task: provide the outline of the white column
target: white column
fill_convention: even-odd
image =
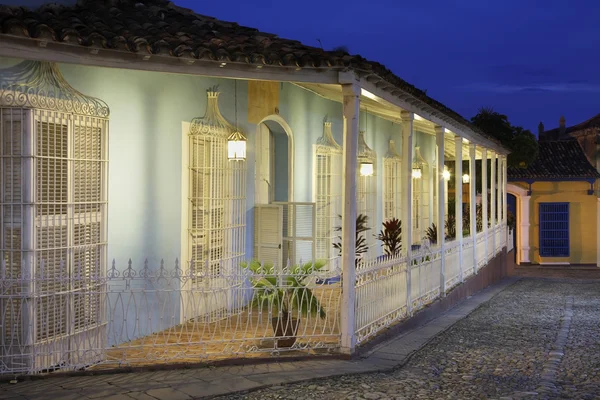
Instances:
[[[485,259],[487,264],[489,257],[488,226],[488,200],[487,195],[488,191],[487,166],[487,149],[484,148],[482,152],[482,212],[482,229],[484,234],[485,240]]]
[[[428,156],[428,183],[429,211],[428,209],[429,215],[429,226],[424,227],[425,231],[434,223],[438,224],[434,220],[434,206],[435,208],[434,199],[434,187],[437,181],[433,174],[434,167],[433,162],[435,158],[435,146],[431,146],[433,147],[430,158]]]
[[[519,263],[529,263],[530,261],[529,255],[530,255],[529,233],[530,223],[530,204],[531,196],[520,196],[520,203],[518,209],[518,213],[517,220],[521,222],[517,230],[517,240],[519,244]]]
[[[470,160],[469,167],[469,172],[470,178],[469,182],[470,208],[470,228],[471,236],[473,243],[473,269],[476,274],[477,270],[477,263],[476,240],[477,235],[476,220],[477,216],[476,197],[476,146],[473,144],[469,144],[469,156]]]
[[[462,166],[463,156],[462,152],[463,148],[462,141],[462,137],[457,135],[454,139],[455,139],[455,203],[456,229],[456,238],[459,247],[458,251],[459,273],[459,278],[462,283],[464,281],[463,264],[464,264],[463,253],[463,216],[462,193]]]
[[[342,86],[343,100],[343,168],[342,191],[342,293],[341,326],[341,341],[342,351],[348,354],[353,354],[356,345],[355,326],[355,275],[356,245],[355,241],[357,208],[356,202],[358,141],[359,131],[359,112],[361,88],[355,84],[346,84]]]
[[[440,270],[440,296],[444,298],[446,290],[445,261],[444,253],[445,249],[445,217],[447,205],[446,198],[446,181],[443,176],[444,166],[444,146],[445,128],[439,126],[435,126],[437,149],[437,173],[438,195],[438,216],[439,224],[437,227],[437,240],[441,253],[440,261],[441,265]]]
[[[409,315],[412,313],[411,285],[411,258],[412,254],[411,247],[413,238],[412,237],[413,204],[412,197],[412,176],[413,154],[414,113],[406,112],[401,112],[402,126],[402,158],[403,174],[401,183],[402,187],[402,245],[405,250],[407,263],[406,274],[407,290],[406,297],[407,311]]]
[[[508,213],[507,202],[508,198],[507,197],[508,193],[507,192],[507,156],[503,156],[503,183],[502,181],[503,189],[503,223],[506,224],[507,222],[507,211]]]
[[[496,191],[497,187],[496,172],[496,153],[490,150],[490,219],[492,232],[491,241],[491,250],[488,254],[488,257],[491,258],[495,255],[496,243],[496,233],[495,235],[496,219],[497,202]]]

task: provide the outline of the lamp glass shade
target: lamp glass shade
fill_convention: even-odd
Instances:
[[[363,176],[372,176],[374,171],[373,165],[372,163],[364,162],[360,164],[360,175]]]
[[[246,160],[246,139],[240,132],[236,131],[231,134],[228,139],[228,160]]]
[[[422,172],[420,168],[413,168],[412,171],[412,177],[418,179],[420,179],[422,176]]]
[[[444,169],[442,175],[445,180],[449,180],[450,178],[450,171],[446,169]]]
[[[470,176],[468,174],[464,174],[462,178],[463,183],[469,183],[470,181]]]

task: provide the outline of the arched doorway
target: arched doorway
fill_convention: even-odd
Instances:
[[[258,124],[256,138],[256,180],[255,184],[256,194],[255,200],[256,204],[269,204],[273,202],[293,202],[293,170],[294,148],[293,137],[291,129],[285,120],[276,114],[265,118]]]
[[[507,184],[507,208],[514,213],[516,220],[514,238],[515,261],[518,265],[530,262],[529,228],[530,226],[530,201],[531,197],[528,193],[527,189],[513,184]],[[511,206],[511,198],[515,200]]]

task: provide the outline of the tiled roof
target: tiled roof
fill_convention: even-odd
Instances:
[[[33,11],[24,7],[0,6],[0,34],[11,35],[65,43],[151,55],[155,54],[220,62],[238,62],[250,64],[323,69],[351,69],[375,84],[384,82],[425,103],[438,112],[500,145],[498,141],[481,131],[460,115],[428,96],[421,90],[401,79],[380,63],[369,61],[358,55],[350,55],[342,51],[326,51],[320,48],[303,45],[298,41],[280,38],[276,35],[198,14],[191,10],[179,7],[167,0],[78,0],[75,5],[47,4]]]
[[[567,135],[577,132],[581,132],[593,128],[600,128],[600,114],[599,114],[579,124],[572,126],[566,128],[564,133]],[[549,137],[564,138],[560,134],[560,128],[553,128],[555,129],[547,130],[541,134],[545,137]]]
[[[526,168],[508,168],[508,178],[512,180],[525,179],[541,179],[548,178],[552,179],[563,178],[600,178],[600,174],[589,162],[579,144],[574,138],[570,140],[552,141],[543,141],[539,142],[539,154],[536,160]]]

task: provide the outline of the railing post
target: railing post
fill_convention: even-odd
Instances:
[[[412,300],[411,296],[412,290],[411,283],[412,267],[411,262],[412,254],[412,250],[413,206],[412,170],[413,158],[413,141],[414,119],[414,113],[406,112],[401,112],[402,126],[402,156],[403,160],[402,164],[403,168],[401,181],[402,189],[402,243],[405,250],[407,267],[406,278],[407,289],[406,298],[407,314],[412,314]]]
[[[487,149],[484,148],[482,151],[482,230],[484,235],[485,247],[485,261],[487,264],[489,257],[488,228],[488,201],[487,194],[488,190],[487,175]]]
[[[446,287],[445,262],[445,225],[446,199],[446,184],[443,176],[444,166],[444,146],[445,128],[440,126],[435,126],[437,149],[437,173],[438,195],[438,212],[437,241],[441,251],[440,264],[440,296],[445,297]]]
[[[456,230],[456,239],[458,243],[459,281],[464,283],[463,254],[463,215],[462,192],[462,166],[463,156],[462,152],[463,148],[462,141],[462,137],[456,134],[455,139],[455,202]]]
[[[487,255],[490,259],[495,256],[496,248],[496,224],[497,220],[496,216],[497,206],[497,199],[496,192],[497,188],[496,169],[496,156],[497,158],[496,152],[490,151],[491,155],[490,160],[490,192],[490,219],[492,231],[492,251]]]
[[[476,185],[476,144],[469,144],[469,156],[470,160],[469,167],[470,182],[469,186],[470,204],[470,230],[473,243],[473,273],[477,273],[477,239],[477,222]]]
[[[355,262],[356,258],[356,244],[355,240],[356,230],[357,204],[356,206],[358,140],[359,132],[359,112],[361,88],[355,83],[342,84],[343,102],[343,142],[342,219],[342,298],[341,321],[341,351],[347,354],[353,354],[356,345],[355,324],[355,308],[356,294],[355,290],[356,272]]]

